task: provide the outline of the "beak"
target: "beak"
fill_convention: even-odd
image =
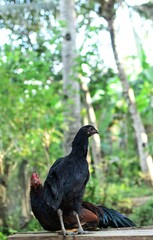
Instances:
[[[95,129],[93,129],[91,133],[91,135],[96,134],[96,133],[99,134],[97,130]]]
[[[99,133],[95,128],[95,133],[99,134]]]
[[[38,179],[33,179],[32,184],[37,185],[38,183]]]

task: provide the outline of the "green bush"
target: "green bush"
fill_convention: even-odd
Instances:
[[[5,236],[1,231],[0,233],[0,239],[3,240],[7,240],[6,234]]]
[[[146,226],[153,225],[153,200],[149,200],[148,202],[147,200],[147,203],[141,206],[135,208],[133,212],[130,216],[131,219],[139,226]]]
[[[23,230],[24,232],[27,231],[43,231],[43,229],[35,217],[33,218],[32,218],[28,224]]]

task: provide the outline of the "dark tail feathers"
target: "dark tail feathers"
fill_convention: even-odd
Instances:
[[[110,226],[111,227],[115,228],[128,227],[132,227],[136,226],[132,221],[117,211],[113,209],[111,209],[101,206],[97,206],[99,211],[98,210],[99,220],[99,228],[106,228]]]

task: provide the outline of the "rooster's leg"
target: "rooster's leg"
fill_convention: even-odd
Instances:
[[[62,231],[64,236],[66,236],[66,231],[63,220],[63,213],[61,209],[58,209],[57,211],[59,218],[61,226]]]
[[[63,211],[60,209],[58,209],[57,212],[59,218],[62,231],[64,237],[66,237],[66,235],[72,235],[75,233],[71,232],[67,232],[64,225],[63,218]]]
[[[88,232],[89,231],[84,231],[81,225],[79,217],[77,212],[75,211],[73,211],[74,217],[75,215],[77,220],[78,226],[78,230],[77,234],[87,234]]]

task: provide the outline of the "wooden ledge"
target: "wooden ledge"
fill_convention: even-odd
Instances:
[[[99,239],[108,240],[130,240],[148,240],[152,239],[153,240],[153,227],[148,227],[150,228],[126,228],[104,230],[91,232],[91,233],[83,235],[70,235],[66,236],[66,239],[71,240],[101,240]],[[62,235],[58,233],[42,232],[29,232],[25,233],[20,233],[12,235],[8,237],[8,240],[63,240],[63,236]]]

